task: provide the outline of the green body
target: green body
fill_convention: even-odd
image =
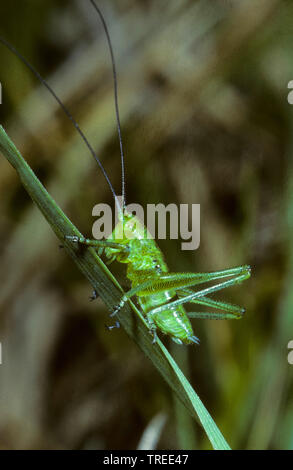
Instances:
[[[100,255],[104,253],[109,260],[127,264],[127,277],[131,282],[131,289],[125,294],[111,315],[116,315],[126,302],[135,295],[156,341],[156,330],[170,336],[175,343],[184,344],[199,343],[198,339],[194,334],[189,318],[226,319],[238,319],[243,316],[245,309],[236,305],[213,299],[210,295],[225,288],[236,285],[249,278],[251,270],[249,266],[241,266],[220,271],[204,273],[170,273],[166,264],[162,253],[146,229],[136,217],[125,212],[121,212],[119,220],[113,232],[107,240],[91,240],[83,237],[67,236],[71,241],[97,248]],[[212,308],[212,311],[201,312],[203,311],[186,312],[183,305],[189,303]],[[190,288],[221,279],[225,280],[196,291]]]
[[[137,292],[137,299],[143,313],[149,321],[151,329],[157,328],[165,334],[170,335],[175,342],[188,344],[196,341],[190,321],[183,306],[173,307],[168,307],[168,303],[176,296],[176,289],[158,290],[153,288],[152,281],[163,279],[164,274],[169,272],[168,268],[161,251],[154,240],[150,236],[147,230],[136,217],[124,213],[123,220],[119,221],[108,241],[115,241],[120,244],[125,244],[129,249],[129,253],[122,253],[112,248],[106,248],[105,253],[108,258],[123,263],[127,263],[127,277],[131,282],[132,288],[136,288],[150,280],[150,285],[144,289]],[[151,318],[147,315],[156,307],[163,307],[161,311],[155,314]]]
[[[245,266],[209,273],[170,273],[161,251],[146,229],[136,217],[124,212],[111,235],[106,242],[96,242],[97,247],[102,243],[107,246],[101,247],[101,252],[104,251],[109,260],[127,264],[127,277],[131,282],[131,289],[123,297],[113,314],[117,313],[127,300],[135,295],[151,330],[156,334],[156,329],[168,335],[177,343],[182,344],[198,343],[199,339],[195,336],[188,316],[195,318],[210,318],[215,319],[240,318],[245,310],[238,306],[211,299],[206,295],[241,282],[250,276],[250,266]],[[187,313],[182,305],[187,302],[194,303],[225,311],[223,312],[197,312]],[[188,288],[199,284],[232,276],[234,278],[196,292]]]

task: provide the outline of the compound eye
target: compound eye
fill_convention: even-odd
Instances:
[[[157,271],[161,271],[161,267],[157,260],[153,260],[155,264],[155,268]]]

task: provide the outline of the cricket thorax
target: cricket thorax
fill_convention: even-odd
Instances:
[[[136,277],[148,276],[148,272],[155,276],[169,271],[164,260],[163,255],[145,227],[141,223],[138,218],[125,212],[121,217],[110,237],[106,240],[116,242],[127,247],[127,251],[123,253],[118,249],[112,248],[106,248],[105,255],[109,258],[115,258],[116,261],[128,264],[127,277],[134,282]]]
[[[143,275],[143,271],[152,272],[152,275],[159,274],[164,272],[168,272],[168,269],[161,252],[153,240],[132,239],[129,243],[129,252],[127,260],[128,264],[129,262],[128,271],[130,274],[135,271],[140,271],[139,275]]]

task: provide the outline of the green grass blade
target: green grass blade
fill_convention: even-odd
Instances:
[[[5,132],[2,126],[0,126],[0,150],[10,163],[17,171],[22,183],[32,199],[41,211],[52,228],[78,267],[96,290],[111,312],[119,302],[122,290],[117,281],[98,256],[93,248],[82,249],[75,244],[64,239],[65,235],[81,235],[79,231],[65,215],[38,179]],[[206,433],[214,449],[221,450],[228,450],[229,446],[207,410],[194,390],[174,360],[160,340],[153,344],[151,335],[144,319],[133,303],[129,302],[119,313],[118,318],[121,324],[129,335],[149,358],[177,396],[187,408],[193,417],[199,421]]]

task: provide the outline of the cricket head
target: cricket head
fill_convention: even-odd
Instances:
[[[111,260],[115,258],[118,262],[127,263],[131,262],[129,256],[132,251],[131,247],[131,243],[135,240],[147,238],[147,232],[145,228],[141,222],[136,215],[128,212],[124,209],[124,211],[120,210],[118,213],[118,221],[114,229],[110,235],[107,239],[107,241],[117,243],[117,249],[113,247],[105,249],[105,255]],[[121,245],[124,245],[128,247],[128,251],[121,251]]]

